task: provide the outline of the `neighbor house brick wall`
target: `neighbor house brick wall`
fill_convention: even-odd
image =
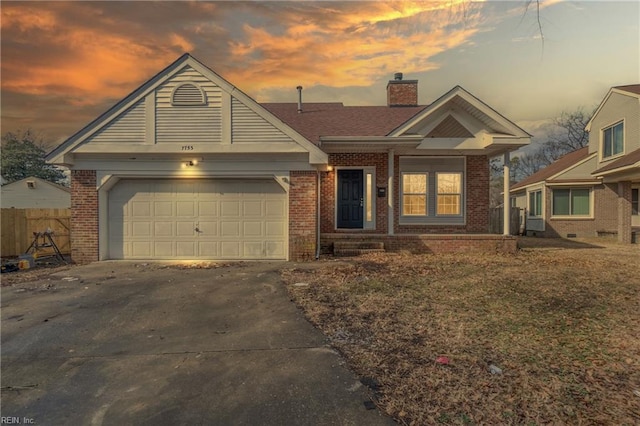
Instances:
[[[630,181],[626,181],[622,182],[618,182],[618,198],[617,202],[618,218],[618,241],[627,244],[631,243],[631,221],[632,207],[631,203],[632,197],[632,187]]]
[[[576,237],[580,238],[602,236],[611,236],[617,234],[618,231],[617,184],[602,184],[596,185],[593,189],[594,205],[594,217],[586,219],[561,219],[552,217],[552,188],[547,187],[545,193],[545,217],[547,218],[544,232],[537,232],[537,235],[546,237],[557,238],[565,238],[570,234],[575,234]]]
[[[98,225],[98,193],[96,187],[96,174],[95,170],[71,170],[71,252],[72,260],[77,263],[88,263],[98,260],[98,246],[99,242],[98,237],[99,232]]]
[[[465,189],[466,201],[466,225],[399,225],[400,211],[400,182],[399,157],[395,157],[394,166],[394,208],[394,215],[395,233],[402,234],[431,234],[436,233],[440,234],[473,233],[487,233],[489,228],[489,213],[490,195],[489,190],[490,170],[488,158],[484,156],[469,156],[466,160],[466,185]]]
[[[289,203],[289,248],[290,260],[296,261],[311,260],[315,258],[317,238],[317,173],[313,171],[291,171],[290,176]]]
[[[342,167],[362,167],[375,166],[375,187],[387,187],[388,163],[386,153],[346,153],[342,154],[329,154],[329,165],[333,167],[334,171],[321,173],[321,193],[322,197],[321,208],[321,233],[339,232],[382,233],[387,233],[387,198],[378,198],[374,190],[376,228],[372,230],[364,230],[344,229],[336,230],[335,218],[336,212],[336,195],[337,173],[336,169]]]

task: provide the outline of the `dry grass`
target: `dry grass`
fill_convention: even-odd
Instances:
[[[403,424],[640,424],[640,247],[575,241],[535,248],[535,242],[526,239],[518,255],[420,255],[398,254],[372,255],[346,261],[325,261],[282,272],[293,297],[313,323],[329,337],[333,345],[344,354],[353,368],[377,389],[376,403],[385,412]],[[503,375],[491,375],[489,364],[501,367]],[[451,362],[447,365],[435,363],[437,356],[447,356]]]

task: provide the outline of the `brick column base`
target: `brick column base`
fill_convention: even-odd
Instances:
[[[290,260],[297,261],[306,261],[315,259],[317,239],[317,173],[313,171],[291,171],[290,176],[289,205],[289,248]]]
[[[623,182],[618,182],[618,241],[622,243],[629,244],[631,243],[631,219],[632,207],[631,203],[632,195],[631,181],[625,181]]]
[[[70,231],[71,249],[72,260],[77,263],[87,263],[99,260],[98,249],[98,193],[96,189],[96,174],[95,170],[71,170],[71,227]]]

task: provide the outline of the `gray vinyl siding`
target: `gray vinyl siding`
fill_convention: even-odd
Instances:
[[[591,128],[589,138],[589,153],[602,150],[602,130],[612,125],[624,120],[624,154],[627,154],[635,150],[640,148],[640,103],[637,97],[623,95],[618,93],[612,93],[591,123]],[[607,160],[598,162],[598,168],[606,165],[609,161]],[[603,153],[599,152],[599,161],[602,154]]]
[[[191,67],[186,67],[156,90],[156,143],[221,143],[222,118],[221,109],[222,90],[212,82]],[[194,84],[201,88],[205,95],[205,105],[172,105],[172,95],[175,88],[186,82]]]
[[[141,100],[125,111],[103,128],[96,133],[90,140],[99,143],[143,143],[145,139],[145,101]]]
[[[587,161],[577,166],[572,168],[557,176],[553,178],[556,179],[567,180],[574,179],[591,179],[594,177],[590,174],[596,169],[597,157],[593,157]]]
[[[259,142],[291,142],[292,139],[248,107],[236,99],[232,97],[232,142],[237,143],[250,142],[254,143]]]

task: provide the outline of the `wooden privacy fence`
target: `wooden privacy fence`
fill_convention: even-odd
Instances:
[[[2,257],[13,257],[24,253],[33,241],[34,236],[33,232],[44,232],[48,230],[53,231],[53,238],[60,251],[64,254],[69,254],[71,251],[70,238],[70,227],[71,209],[26,209],[2,208],[0,212],[1,216],[1,251],[0,253]]]
[[[524,210],[517,207],[512,207],[510,210],[510,235],[517,235],[523,232],[520,226],[524,226]],[[490,208],[490,233],[497,234],[502,234],[504,229],[503,214],[503,207]]]

